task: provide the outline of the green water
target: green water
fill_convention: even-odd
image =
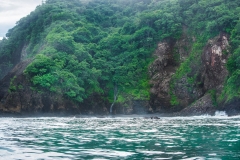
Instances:
[[[0,159],[8,160],[15,159],[70,159],[134,159],[185,159],[189,160],[198,159],[230,159],[228,160],[240,159],[240,117],[214,117],[205,116],[201,117],[178,117],[170,118],[164,117],[158,120],[130,117],[102,118],[10,118],[0,118],[1,123],[0,128]]]

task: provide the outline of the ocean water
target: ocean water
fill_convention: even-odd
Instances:
[[[137,159],[172,159],[201,160],[207,159],[240,160],[240,116],[230,117],[220,113],[219,116],[179,117],[161,117],[161,119],[146,119],[142,117],[135,116],[131,117],[83,118],[77,118],[73,117],[63,118],[56,117],[46,118],[0,118],[0,159],[7,160],[22,160],[44,159],[48,160],[63,159],[93,159],[97,160],[112,159]]]

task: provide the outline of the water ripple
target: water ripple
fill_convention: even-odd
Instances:
[[[1,118],[0,133],[0,159],[84,159],[168,159],[184,159],[188,160],[197,159],[240,159],[240,117],[227,117],[223,116],[214,117],[206,116],[204,117],[171,117],[165,118],[163,117],[159,120],[155,120],[140,118],[48,118]]]

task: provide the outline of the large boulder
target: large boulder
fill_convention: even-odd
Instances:
[[[199,99],[195,102],[193,103],[189,106],[185,108],[180,112],[179,112],[175,115],[180,116],[192,116],[209,115],[214,115],[215,111],[216,113],[216,108],[213,104],[213,102],[212,98],[210,94],[206,94],[206,95]]]
[[[224,104],[222,110],[226,111],[226,113],[229,117],[230,116],[240,115],[240,99],[236,98]]]

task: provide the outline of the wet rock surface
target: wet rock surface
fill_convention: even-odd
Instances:
[[[226,103],[223,107],[222,110],[226,111],[226,113],[229,117],[230,116],[240,115],[240,101],[239,99],[235,99],[231,101]]]
[[[217,108],[213,105],[213,102],[210,94],[207,94],[192,104],[181,111],[175,114],[175,116],[192,116],[209,115],[214,115],[214,112],[215,114]]]
[[[150,103],[155,112],[171,112],[178,111],[188,106],[197,101],[202,101],[201,97],[202,98],[209,97],[206,95],[209,90],[215,90],[217,98],[220,95],[223,88],[224,82],[228,74],[226,67],[226,62],[228,58],[229,48],[229,37],[226,33],[221,33],[213,39],[209,39],[202,51],[199,63],[193,64],[188,67],[191,67],[191,72],[183,76],[175,81],[174,86],[172,91],[177,97],[179,105],[173,107],[170,102],[171,98],[170,91],[170,85],[172,78],[176,71],[179,65],[173,57],[179,57],[179,63],[183,62],[190,53],[191,51],[191,44],[195,41],[193,37],[188,37],[184,33],[181,39],[175,42],[173,41],[168,41],[159,43],[157,48],[154,54],[156,58],[155,60],[149,68],[149,74],[151,78],[150,83],[152,86],[150,92],[151,94]],[[211,105],[205,104],[207,108]],[[204,110],[203,108],[198,110]]]

